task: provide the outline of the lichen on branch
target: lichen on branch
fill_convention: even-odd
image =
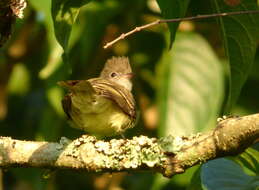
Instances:
[[[259,137],[259,114],[249,115],[250,116],[228,118],[219,122],[215,129],[206,133],[201,133],[185,137],[181,136],[177,137],[170,136],[159,139],[144,136],[134,137],[131,139],[113,139],[109,141],[99,140],[92,136],[85,135],[73,141],[67,140],[63,137],[59,143],[49,142],[39,142],[15,140],[9,137],[0,137],[0,166],[5,168],[10,167],[31,167],[84,170],[94,172],[99,172],[138,171],[142,170],[155,171],[160,173],[167,177],[171,177],[176,174],[182,173],[188,168],[215,158],[231,155],[237,155],[255,142]]]

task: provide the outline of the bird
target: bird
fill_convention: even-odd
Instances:
[[[128,57],[113,57],[107,60],[101,72],[99,77],[86,80],[77,80],[59,81],[58,85],[68,90],[68,94],[62,99],[62,106],[72,127],[84,130],[88,134],[101,138],[113,136],[121,134],[122,136],[126,129],[134,127],[136,120],[136,110],[135,101],[131,91],[132,91],[132,84],[131,79],[133,75]]]

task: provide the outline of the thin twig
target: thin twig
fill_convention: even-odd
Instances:
[[[148,24],[137,27],[134,29],[126,33],[123,33],[118,37],[114,40],[105,44],[103,48],[105,49],[111,46],[116,43],[120,40],[124,39],[132,34],[140,31],[153,26],[163,23],[179,22],[182,21],[196,20],[208,18],[221,17],[234,15],[249,14],[258,14],[259,12],[259,10],[251,10],[247,11],[229,12],[224,13],[208,14],[204,15],[200,15],[189,17],[182,18],[166,19],[157,20]]]

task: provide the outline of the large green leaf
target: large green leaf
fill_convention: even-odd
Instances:
[[[163,17],[167,19],[178,18],[184,17],[186,13],[190,0],[157,0],[157,2],[161,10]],[[170,47],[171,47],[173,42],[175,39],[176,32],[179,25],[179,22],[175,22],[173,23],[167,23],[169,27],[170,33]]]
[[[101,43],[102,45],[103,36],[107,27],[112,21],[116,17],[123,12],[123,6],[120,2],[112,0],[101,2],[97,1],[93,1],[84,7],[80,11],[80,16],[79,21],[74,24],[72,33],[71,34],[69,56],[69,62],[73,62],[73,73],[77,73],[77,77],[81,78],[93,77],[94,71],[96,72],[96,68],[98,68],[102,65],[98,65],[100,61],[97,61],[94,65],[92,60],[94,60],[99,56],[99,50]],[[81,77],[78,73],[84,74]]]
[[[46,79],[47,78],[55,72],[62,62],[61,61],[61,56],[63,52],[62,48],[57,41],[55,37],[54,28],[51,13],[51,0],[46,0],[42,1],[36,0],[29,0],[30,5],[35,9],[37,14],[40,19],[38,19],[38,22],[42,22],[45,24],[47,31],[47,35],[49,48],[49,52],[48,59],[45,66],[42,69],[39,73],[39,77],[42,79]]]
[[[259,14],[244,14],[242,15],[228,16],[223,18],[219,18],[225,49],[226,55],[228,56],[230,68],[230,82],[229,93],[226,107],[225,112],[229,112],[237,100],[239,96],[241,90],[246,80],[251,68],[254,61],[255,54],[256,50],[257,42],[259,38]],[[249,0],[241,1],[239,5],[235,7],[229,6],[225,4],[223,0],[214,0],[213,2],[214,8],[216,12],[226,12],[252,10],[258,9],[257,2],[254,0]]]
[[[220,158],[222,159],[218,159],[210,161],[202,166],[201,175],[201,180],[203,188],[203,189],[210,190],[254,190],[259,187],[259,180],[258,176],[250,176],[244,173],[242,169],[239,165],[232,161],[228,160],[224,158]]]
[[[235,164],[235,163],[225,159],[220,159],[213,161],[211,161],[203,165],[201,170],[197,170],[194,175],[188,188],[188,190],[198,190],[202,189],[223,189],[227,190],[231,185],[234,190],[238,185],[240,189],[253,189],[257,185],[258,187],[258,183],[259,177],[250,177],[253,176],[258,176],[259,172],[259,168],[258,164],[259,160],[259,151],[254,148],[248,148],[245,152],[235,157],[230,158],[240,165]],[[237,181],[241,178],[242,180],[242,185]],[[202,175],[202,181],[200,180]],[[243,176],[245,176],[243,182]],[[239,167],[242,166],[242,169]],[[209,176],[206,175],[209,173]],[[247,181],[244,180],[247,179]],[[216,184],[216,186],[213,185]]]
[[[245,172],[246,172],[251,175],[259,175],[259,151],[254,148],[253,148],[249,147],[251,148],[245,149],[247,150],[238,156],[234,158],[234,162],[235,161],[240,164],[244,168]]]
[[[191,179],[191,181],[188,186],[187,189],[188,190],[200,190],[202,189],[201,178],[200,174],[201,172],[201,166],[198,166],[200,167],[196,170]]]
[[[58,41],[61,45],[66,53],[66,51],[67,51],[69,39],[73,24],[75,21],[78,15],[79,11],[82,6],[90,1],[91,0],[52,0],[52,15],[54,22],[55,34]]]
[[[160,115],[160,124],[159,128],[161,137],[169,134],[176,135],[186,135],[212,127],[213,127],[221,104],[223,83],[223,75],[220,62],[219,61],[206,41],[199,35],[192,33],[179,33],[176,37],[175,43],[170,52],[166,51],[164,56],[160,64],[158,78],[160,82],[158,88],[158,100]]]

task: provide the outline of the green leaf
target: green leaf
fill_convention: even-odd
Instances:
[[[42,22],[45,24],[47,32],[47,37],[49,48],[48,46],[49,50],[48,60],[46,61],[46,65],[43,67],[39,73],[39,77],[42,79],[45,79],[49,77],[55,72],[62,62],[61,61],[61,56],[63,52],[62,48],[59,44],[55,37],[54,28],[51,13],[51,0],[46,0],[42,1],[36,0],[29,0],[29,4],[34,8],[37,14],[38,19],[37,20],[38,22]]]
[[[259,175],[259,151],[255,149],[250,147],[251,148],[246,149],[245,152],[244,152],[238,156],[234,158],[234,162],[235,161],[243,167],[246,172],[251,175]]]
[[[69,51],[69,62],[73,62],[73,73],[76,73],[78,78],[85,78],[92,77],[97,74],[92,72],[99,69],[101,65],[97,61],[94,65],[92,60],[96,60],[96,57],[100,57],[99,54],[98,48],[100,48],[100,44],[102,44],[103,36],[107,27],[112,21],[116,17],[123,12],[123,6],[120,2],[112,0],[102,2],[98,1],[93,1],[86,6],[83,7],[80,11],[80,20],[74,24],[69,45],[71,47]],[[91,67],[91,69],[88,68]],[[79,75],[82,74],[82,76]]]
[[[166,178],[159,174],[156,175],[153,182],[151,190],[170,189],[185,189],[185,188],[182,187],[187,187],[187,186],[190,182],[191,179],[193,175],[196,175],[198,169],[200,172],[199,167],[200,166],[195,166],[191,168],[190,168],[185,172],[181,174],[176,175],[172,178],[170,179]],[[200,189],[190,188],[192,189],[187,189],[188,190],[202,190]]]
[[[30,74],[28,70],[25,66],[24,64],[15,64],[13,68],[13,70],[9,79],[8,86],[8,93],[13,94],[20,95],[24,95],[29,92],[30,86]],[[21,80],[22,79],[24,80]]]
[[[165,19],[180,18],[185,16],[190,0],[157,0],[157,2],[161,10],[162,14],[162,15]],[[171,23],[167,23],[170,31],[170,48],[172,47],[172,43],[174,42],[177,29],[179,25],[179,22],[175,22]]]
[[[202,185],[204,189],[213,190],[219,190],[217,189],[224,190],[255,190],[259,185],[259,180],[258,176],[250,176],[244,173],[242,169],[239,165],[232,161],[223,158],[210,161],[203,165],[201,171],[201,179]]]
[[[68,44],[69,39],[72,28],[73,25],[78,15],[79,11],[82,6],[90,1],[91,0],[52,0],[52,17],[54,22],[55,34],[58,41],[63,48],[65,52],[67,52]]]
[[[255,56],[257,44],[259,37],[259,14],[242,14],[244,15],[227,16],[223,18],[219,18],[225,48],[225,52],[229,60],[230,69],[229,88],[229,93],[227,103],[225,110],[226,113],[229,112],[237,100],[239,96],[241,90],[245,82],[253,64]],[[254,10],[258,9],[257,3],[253,0],[249,0],[241,1],[239,5],[234,7],[226,5],[223,0],[214,0],[214,8],[216,12],[225,12]]]
[[[179,33],[177,34],[174,46],[170,51],[171,52],[166,51],[162,60],[159,66],[158,80],[159,82],[158,89],[158,99],[160,124],[159,131],[159,135],[164,136],[171,134],[174,136],[179,135],[188,135],[198,131],[201,131],[210,127],[214,127],[215,122],[221,103],[223,87],[223,72],[219,61],[206,41],[199,35],[192,33]]]
[[[165,189],[164,188],[168,183],[170,183],[170,179],[166,178],[159,174],[156,174],[154,179],[153,182],[151,190]]]
[[[191,179],[191,181],[187,188],[187,190],[200,190],[202,189],[201,182],[201,175],[200,177],[201,170],[201,166],[199,166],[199,167],[194,173]]]

